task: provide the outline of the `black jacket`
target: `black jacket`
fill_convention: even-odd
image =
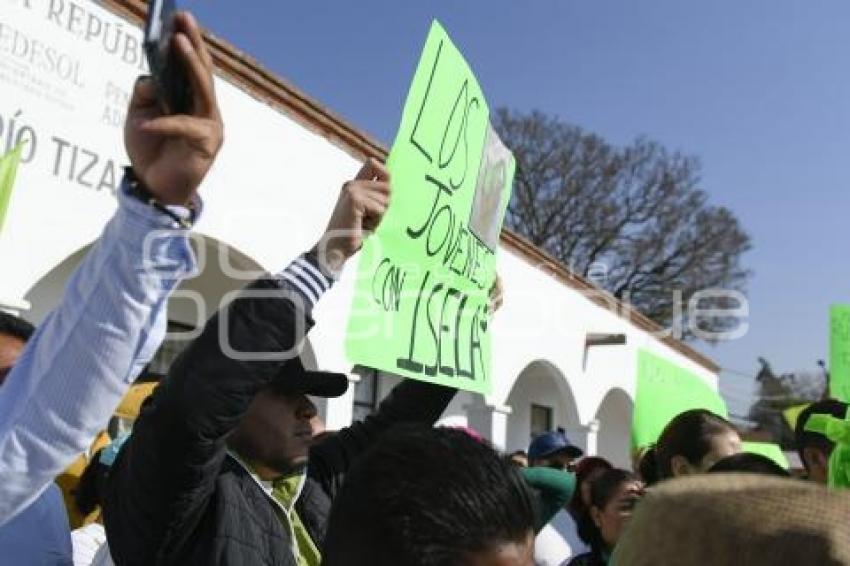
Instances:
[[[111,554],[116,564],[164,565],[295,565],[292,536],[277,517],[274,503],[241,465],[226,452],[226,436],[235,429],[255,395],[279,376],[281,361],[240,361],[223,353],[219,334],[226,310],[226,335],[233,350],[247,352],[279,352],[293,348],[296,324],[312,327],[310,313],[299,310],[283,295],[277,298],[239,298],[213,317],[196,340],[175,361],[169,373],[145,405],[130,437],[112,468],[104,504],[104,516]],[[389,428],[404,421],[434,424],[454,396],[456,390],[414,381],[405,381],[395,388],[374,416],[330,436],[310,450],[306,481],[295,509],[316,544],[321,548],[331,503],[354,459]],[[274,292],[286,289],[286,283],[270,279],[257,281],[250,288]]]

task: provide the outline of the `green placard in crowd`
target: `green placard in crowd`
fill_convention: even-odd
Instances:
[[[2,230],[9,205],[15,181],[18,166],[20,162],[24,143],[20,143],[16,147],[0,158],[0,233]]]
[[[783,416],[791,431],[793,432],[796,428],[797,421],[800,415],[811,403],[805,403],[803,404],[795,405],[787,408],[782,411]]]
[[[399,130],[387,162],[392,177],[393,193],[390,207],[376,233],[366,241],[361,254],[346,341],[347,354],[354,363],[413,378],[487,394],[491,387],[489,322],[491,316],[488,292],[495,279],[496,253],[516,163],[490,125],[488,105],[471,70],[440,24],[433,22],[406,100]]]
[[[632,441],[634,447],[643,447],[656,442],[667,423],[678,414],[687,410],[697,408],[704,408],[724,417],[728,415],[726,405],[722,398],[699,377],[693,373],[651,352],[642,349],[638,351],[637,370],[637,389],[633,416]]]
[[[845,402],[850,402],[850,305],[843,305],[837,304],[830,307],[830,346],[829,387],[831,396]]]
[[[744,441],[742,444],[743,451],[764,456],[772,460],[786,470],[789,468],[789,463],[780,446],[774,443],[764,442]]]

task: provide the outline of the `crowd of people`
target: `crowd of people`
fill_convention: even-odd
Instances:
[[[849,405],[831,398],[812,403],[800,414],[795,427],[798,454],[805,470],[802,478],[791,479],[789,471],[767,456],[742,451],[742,441],[735,427],[725,419],[704,409],[691,409],[678,414],[666,426],[653,447],[636,452],[635,472],[617,468],[600,457],[583,457],[574,462],[575,451],[561,431],[538,436],[529,449],[527,464],[552,466],[572,470],[576,478],[576,487],[570,502],[536,539],[535,563],[540,565],[671,564],[850,564],[850,500],[846,493],[826,490],[834,444],[828,437],[806,429],[810,417],[819,414],[844,419]],[[531,456],[540,444],[557,448],[541,461]],[[806,560],[795,559],[788,546],[792,540],[804,547]],[[628,534],[628,550],[618,550],[620,538]],[[721,559],[714,554],[721,545],[730,553]],[[747,552],[734,553],[735,545],[747,545]],[[652,507],[643,503],[644,495],[655,501]],[[795,496],[782,500],[783,489]],[[811,560],[814,555],[828,557],[823,561]],[[519,466],[526,464],[515,456],[511,457]],[[756,516],[749,524],[741,516]],[[823,517],[843,517],[829,522]],[[764,545],[753,550],[753,543]]]
[[[213,83],[213,62],[194,18],[181,12],[174,43],[186,67],[193,93],[191,114],[163,115],[151,79],[137,81],[128,111],[124,141],[130,162],[121,185],[117,210],[68,283],[63,299],[37,329],[14,314],[0,313],[0,563],[80,565],[419,565],[792,564],[850,564],[850,495],[824,488],[830,476],[832,440],[805,427],[812,415],[846,416],[847,404],[832,399],[814,403],[799,416],[796,438],[807,481],[789,478],[786,470],[764,457],[744,452],[735,426],[709,411],[693,408],[671,419],[653,446],[639,453],[634,471],[618,468],[602,458],[585,455],[560,429],[535,437],[525,451],[504,455],[473,430],[434,426],[457,392],[451,388],[413,380],[401,381],[371,416],[340,431],[324,431],[310,397],[338,397],[349,388],[347,375],[306,369],[296,353],[313,323],[312,311],[383,217],[392,195],[391,178],[384,165],[372,159],[342,188],[324,235],[292,263],[249,284],[242,295],[213,316],[158,384],[136,382],[164,338],[166,298],[196,266],[187,231],[204,212],[198,191],[223,142],[224,130]],[[242,359],[231,352],[295,352],[286,358]],[[72,468],[84,470],[76,481],[63,485],[63,473]]]

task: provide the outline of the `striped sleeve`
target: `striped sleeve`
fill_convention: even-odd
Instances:
[[[307,252],[301,255],[277,275],[278,281],[297,292],[305,302],[308,311],[312,309],[324,293],[330,289],[334,280],[322,271],[317,260],[312,253]]]

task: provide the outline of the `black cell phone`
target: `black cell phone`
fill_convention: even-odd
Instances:
[[[163,111],[169,114],[189,114],[192,109],[192,92],[185,65],[172,44],[175,24],[176,7],[175,0],[150,0],[145,30],[144,47],[150,70],[156,86]]]

